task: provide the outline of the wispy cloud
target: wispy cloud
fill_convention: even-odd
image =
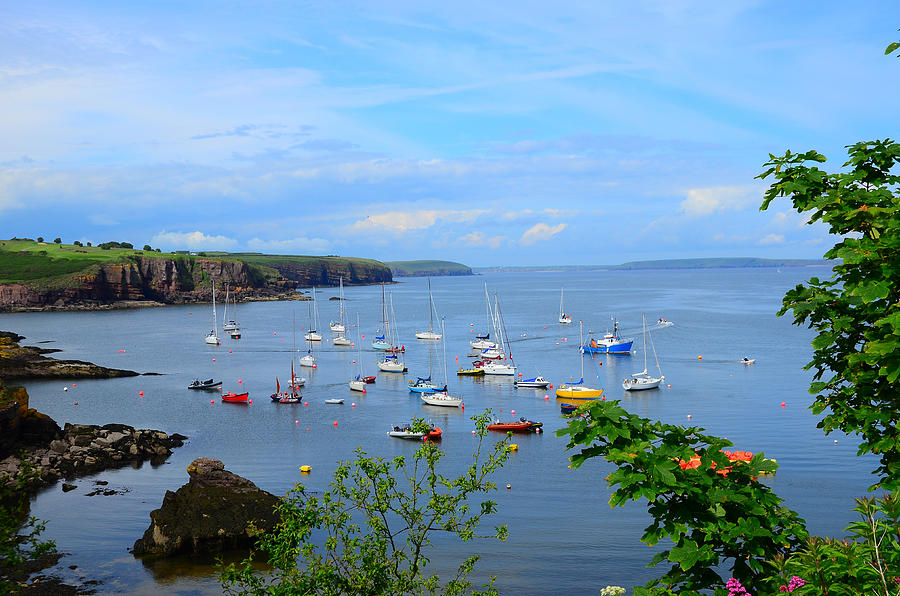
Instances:
[[[88,217],[88,220],[95,225],[102,226],[117,226],[120,222],[106,214],[93,214]]]
[[[542,223],[538,223],[524,232],[519,242],[525,246],[531,245],[539,241],[548,240],[565,229],[568,224],[562,223],[552,227]]]
[[[217,250],[229,250],[238,247],[238,242],[234,239],[219,235],[207,235],[200,231],[186,232],[168,232],[164,230],[152,237],[152,244],[168,250],[181,250],[185,249],[194,250],[214,249]]]
[[[680,212],[689,216],[703,216],[722,211],[739,211],[744,209],[755,202],[760,202],[762,194],[759,188],[754,186],[721,186],[723,187],[700,188],[689,189],[685,200],[680,203]]]
[[[768,234],[756,243],[763,246],[770,245],[785,244],[785,236],[776,234]]]
[[[471,221],[487,212],[487,210],[473,209],[471,210],[426,210],[390,212],[367,216],[365,219],[355,222],[352,226],[354,230],[375,232],[384,231],[399,235],[412,230],[425,230],[432,227],[441,220],[450,220],[456,223],[462,223]]]
[[[496,249],[500,247],[508,241],[507,237],[502,235],[492,236],[488,236],[482,232],[478,231],[474,231],[459,238],[459,242],[465,246],[474,247],[485,247],[493,249]]]
[[[247,247],[251,250],[272,252],[278,254],[282,254],[290,252],[303,254],[307,253],[316,254],[321,254],[327,252],[331,249],[331,242],[325,239],[321,238],[295,237],[290,239],[281,240],[253,238],[247,242]]]

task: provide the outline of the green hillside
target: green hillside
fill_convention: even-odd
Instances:
[[[464,264],[449,261],[433,260],[418,260],[414,261],[394,261],[385,263],[391,270],[393,277],[445,276],[468,275],[473,275],[472,269]]]

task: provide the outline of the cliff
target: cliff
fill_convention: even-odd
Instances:
[[[390,269],[378,261],[337,257],[300,257],[255,254],[175,255],[156,255],[139,251],[119,251],[115,254],[86,253],[85,249],[67,250],[67,245],[47,247],[35,253],[24,250],[13,251],[4,246],[12,241],[3,241],[0,245],[0,263],[7,274],[0,274],[0,312],[15,310],[89,309],[127,306],[211,302],[213,279],[221,289],[224,282],[229,284],[238,301],[296,299],[301,297],[294,289],[300,287],[338,285],[340,278],[347,285],[372,284],[392,281]]]
[[[435,260],[418,260],[416,261],[395,261],[385,263],[390,267],[392,274],[397,277],[425,277],[448,276],[474,275],[471,268],[463,264],[455,262]]]
[[[20,346],[18,342],[25,338],[14,333],[0,331],[0,383],[4,379],[59,379],[110,378],[136,376],[140,373],[128,370],[108,368],[79,360],[60,360],[43,356],[47,353],[59,351],[26,346]]]

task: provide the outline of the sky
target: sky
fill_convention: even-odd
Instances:
[[[0,7],[0,237],[62,238],[64,242],[126,241],[165,250],[215,250],[355,256],[386,260],[447,259],[475,266],[616,264],[634,260],[705,257],[818,258],[835,242],[819,224],[810,226],[784,199],[759,212],[766,183],[756,179],[770,154],[816,149],[829,158],[825,168],[839,170],[850,143],[899,136],[900,59],[883,55],[887,44],[900,40],[900,1],[689,1],[495,2],[185,1],[111,2],[33,0]]]

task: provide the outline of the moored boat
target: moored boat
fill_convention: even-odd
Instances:
[[[538,376],[528,379],[520,379],[515,381],[514,384],[516,387],[527,388],[547,388],[550,384],[549,380],[545,380],[542,376]]]
[[[457,373],[459,375],[464,375],[473,376],[484,375],[484,369],[480,367],[473,367],[474,368],[466,369],[459,369]]]
[[[613,319],[613,332],[605,334],[603,338],[598,339],[591,337],[587,343],[583,343],[581,347],[582,353],[596,353],[625,354],[630,353],[634,340],[629,338],[623,338],[618,335],[618,323],[616,319]]]
[[[249,392],[239,393],[232,392],[228,392],[221,395],[221,400],[225,402],[236,403],[248,403]]]
[[[193,381],[188,385],[188,389],[200,390],[209,389],[217,389],[221,387],[223,381],[216,381],[212,378],[207,380],[201,381],[197,379]]]
[[[329,398],[331,399],[326,399],[325,402],[327,404],[342,404],[344,403],[344,399],[340,398]]]
[[[518,422],[503,422],[497,421],[487,426],[487,430],[506,432],[537,432],[542,427],[542,423],[528,420],[523,417]]]
[[[429,405],[449,407],[459,407],[462,403],[462,398],[451,396],[445,392],[434,392],[432,393],[423,393],[420,397],[424,403]]]

